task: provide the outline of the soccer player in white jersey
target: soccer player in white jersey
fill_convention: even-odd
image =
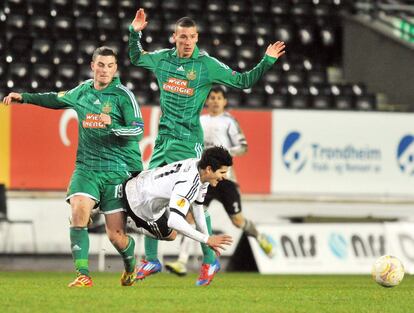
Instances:
[[[230,245],[232,241],[231,235],[209,235],[205,217],[203,203],[209,185],[215,186],[226,177],[228,169],[232,164],[232,158],[230,154],[225,148],[216,146],[205,150],[200,159],[192,158],[172,163],[165,166],[142,172],[137,176],[127,181],[124,188],[128,214],[135,223],[137,227],[142,229],[144,234],[160,240],[175,240],[177,231],[194,240],[208,245],[219,256],[225,245]],[[197,285],[209,285],[220,268],[220,264],[217,260],[212,264],[203,264],[201,270],[205,272],[205,281],[197,281]],[[189,210],[193,214],[196,226],[196,230],[185,220]],[[153,267],[152,263],[148,262],[144,266]]]
[[[232,156],[241,156],[247,152],[247,141],[236,119],[228,112],[225,109],[227,102],[224,89],[218,86],[211,89],[206,103],[208,113],[201,116],[200,120],[204,133],[204,144],[206,148],[216,145],[220,145],[226,148]],[[208,207],[213,199],[217,199],[222,204],[230,218],[234,226],[243,230],[246,235],[255,237],[263,251],[270,257],[272,254],[273,247],[265,235],[258,232],[253,222],[245,218],[241,211],[241,198],[234,171],[231,167],[229,170],[229,179],[222,180],[217,186],[210,185],[204,201],[204,206]],[[184,237],[181,244],[179,257],[177,261],[164,264],[167,270],[180,276],[184,276],[187,272],[186,266],[189,258],[189,251],[191,247],[191,241]]]

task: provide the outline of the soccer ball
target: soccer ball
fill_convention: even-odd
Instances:
[[[393,287],[398,285],[402,280],[404,276],[404,267],[400,260],[393,256],[388,255],[384,255],[377,259],[374,264],[372,270],[372,276],[375,281],[379,284],[384,287]]]

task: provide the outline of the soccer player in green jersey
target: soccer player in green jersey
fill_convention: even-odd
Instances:
[[[129,41],[129,54],[132,64],[146,68],[154,73],[160,87],[160,102],[162,114],[159,125],[159,130],[150,164],[151,168],[188,158],[199,157],[203,149],[203,132],[199,120],[199,116],[213,83],[218,83],[240,89],[251,88],[261,77],[285,52],[285,46],[283,42],[278,42],[269,45],[263,58],[252,70],[242,73],[236,72],[216,59],[201,51],[197,48],[198,35],[196,23],[190,18],[186,17],[182,18],[177,21],[173,38],[175,42],[175,48],[149,52],[143,50],[140,40],[142,35],[141,31],[147,26],[146,16],[143,9],[139,9],[129,28],[130,32]],[[138,271],[137,279],[142,279],[160,270],[161,266],[157,256],[157,241],[146,236],[145,241],[146,260],[141,266]],[[203,263],[208,265],[215,263],[215,254],[206,245],[202,246],[204,256]],[[207,224],[211,232],[211,226],[210,217],[206,214]],[[206,281],[202,271],[197,282]],[[147,266],[149,261],[154,266]],[[152,267],[154,270],[144,270]]]
[[[76,164],[69,186],[66,200],[70,203],[72,211],[70,232],[71,248],[77,275],[76,279],[70,283],[68,287],[89,287],[93,284],[89,274],[88,259],[89,249],[88,223],[92,209],[99,206],[101,211],[105,214],[106,230],[109,239],[123,258],[125,270],[121,278],[121,286],[132,286],[136,276],[136,262],[134,254],[135,243],[132,237],[126,235],[126,212],[122,198],[122,183],[135,173],[142,171],[141,155],[138,143],[143,133],[143,121],[139,107],[132,92],[122,85],[119,78],[115,76],[117,69],[117,58],[115,53],[110,47],[100,47],[95,50],[92,57],[91,68],[93,72],[93,79],[87,80],[71,90],[65,92],[33,93],[18,93],[12,92],[2,100],[7,105],[13,102],[29,103],[52,109],[74,109],[78,116],[78,127],[79,135]]]

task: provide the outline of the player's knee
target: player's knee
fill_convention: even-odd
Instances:
[[[176,239],[177,233],[174,229],[166,238],[165,240],[170,241],[172,241]]]
[[[128,239],[124,231],[120,229],[119,230],[109,231],[107,229],[107,234],[108,238],[112,245],[116,247],[121,249],[125,248],[128,242]]]
[[[244,217],[242,215],[238,214],[231,216],[231,220],[234,226],[238,228],[243,228],[243,227],[245,223]]]

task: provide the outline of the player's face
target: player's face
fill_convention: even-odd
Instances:
[[[214,172],[210,166],[208,166],[207,169],[206,181],[208,181],[210,185],[214,187],[222,180],[226,178],[228,170],[228,166],[222,166],[218,169],[215,171]]]
[[[181,58],[190,58],[193,53],[196,44],[198,40],[198,35],[196,27],[184,27],[178,26],[173,34],[173,38],[175,42],[178,55]]]
[[[224,112],[225,106],[227,105],[227,101],[222,92],[210,92],[206,102],[208,111],[210,115],[218,115]]]
[[[96,89],[102,89],[108,86],[111,82],[117,70],[117,65],[116,60],[114,56],[106,56],[98,55],[95,60],[91,62],[91,68],[93,72],[94,81],[94,85]]]

